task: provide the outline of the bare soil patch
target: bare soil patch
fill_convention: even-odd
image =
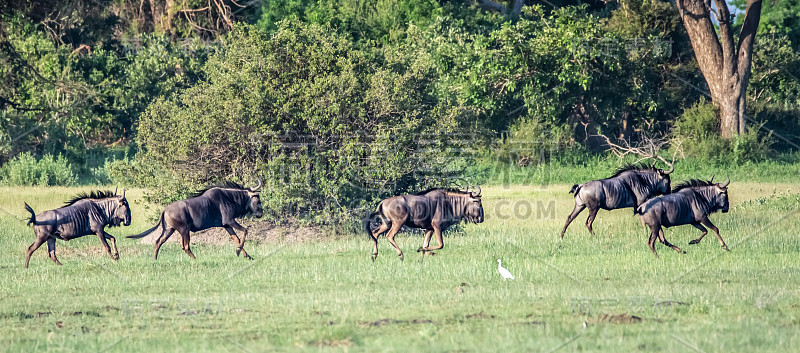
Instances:
[[[276,226],[266,222],[260,222],[245,220],[239,220],[240,224],[248,229],[248,234],[245,242],[252,243],[303,243],[322,240],[326,238],[327,234],[317,227],[292,227]],[[199,243],[215,245],[228,245],[233,244],[232,238],[224,228],[214,228],[210,229],[191,233],[190,238],[192,243]],[[160,227],[154,231],[141,239],[141,243],[146,244],[154,244],[156,239],[161,233]],[[178,242],[181,238],[177,232],[172,234],[167,243]],[[241,236],[238,231],[236,236]]]
[[[318,347],[348,347],[353,345],[353,342],[348,338],[338,340],[317,340],[309,342],[310,345]]]
[[[469,314],[465,316],[468,319],[494,319],[495,317],[495,315],[493,315],[487,314],[482,311],[481,312],[473,314]]]
[[[623,313],[615,314],[617,313],[611,313],[607,314],[601,314],[593,321],[598,322],[604,322],[616,324],[621,324],[640,323],[643,319],[640,317]]]
[[[358,325],[364,327],[378,327],[395,324],[424,324],[428,323],[437,324],[434,321],[427,319],[399,320],[387,318],[384,318],[379,320],[370,322],[371,321],[366,321],[358,322]]]

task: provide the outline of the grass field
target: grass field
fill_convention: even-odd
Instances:
[[[132,227],[109,229],[118,239],[120,261],[111,261],[94,235],[57,244],[62,267],[53,265],[42,248],[32,257],[30,269],[23,269],[24,253],[34,236],[21,220],[25,213],[21,203],[26,200],[38,212],[55,207],[82,188],[0,188],[0,351],[198,352],[325,351],[564,351],[619,352],[642,351],[677,352],[797,352],[800,340],[800,185],[785,183],[750,183],[734,181],[730,188],[731,212],[711,216],[732,251],[723,252],[712,233],[698,245],[686,244],[700,233],[690,226],[667,229],[666,238],[688,252],[683,255],[657,244],[658,260],[646,246],[647,233],[629,210],[601,211],[595,224],[596,236],[590,236],[583,225],[585,212],[573,223],[562,242],[557,235],[573,204],[568,185],[489,187],[483,189],[486,223],[466,226],[445,238],[446,248],[423,261],[414,250],[422,244],[421,235],[405,233],[397,238],[407,257],[402,263],[382,237],[378,260],[370,262],[371,242],[362,234],[301,243],[249,242],[246,248],[255,261],[234,257],[234,245],[192,244],[197,260],[191,261],[176,243],[163,246],[158,262],[152,259],[152,246],[121,237],[151,227],[150,218],[158,209],[143,207],[141,190],[128,191],[134,213]],[[518,279],[504,282],[496,271],[498,257]]]

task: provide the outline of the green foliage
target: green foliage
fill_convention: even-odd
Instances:
[[[443,9],[439,1],[431,0],[317,0],[308,1],[288,0],[266,1],[261,8],[261,16],[258,22],[258,26],[270,32],[277,31],[280,27],[279,23],[285,19],[299,20],[304,22],[326,26],[342,34],[350,36],[357,42],[379,41],[384,42],[402,35],[408,25],[425,26],[433,19],[442,14]]]
[[[673,148],[679,148],[687,156],[703,160],[710,160],[718,163],[734,165],[748,161],[758,161],[769,157],[772,141],[771,132],[765,135],[759,132],[760,127],[752,127],[747,133],[739,135],[731,139],[724,139],[719,136],[720,122],[717,108],[702,97],[699,102],[688,109],[675,121],[672,132],[674,139]]]
[[[18,155],[0,167],[0,185],[13,186],[67,186],[74,185],[77,179],[67,159],[61,155],[57,157],[47,154],[37,160],[31,153],[23,153]]]
[[[270,36],[255,27],[240,25],[224,38],[223,51],[211,56],[203,71],[206,79],[173,98],[156,100],[145,112],[140,123],[139,140],[146,153],[142,156],[175,179],[192,186],[224,179],[240,180],[253,183],[257,175],[265,180],[267,191],[262,198],[265,208],[280,218],[298,209],[313,217],[324,209],[334,214],[361,206],[373,196],[386,195],[391,189],[391,183],[418,170],[432,170],[432,174],[415,178],[407,186],[422,187],[461,165],[447,162],[451,145],[459,142],[448,139],[448,133],[459,131],[458,109],[439,105],[432,95],[434,73],[426,57],[398,51],[375,51],[368,57],[344,37],[333,33],[323,26],[284,20],[275,34]],[[374,65],[379,59],[383,66]]]

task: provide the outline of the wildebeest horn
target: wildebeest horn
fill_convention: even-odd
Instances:
[[[730,179],[729,176],[727,182],[723,185],[720,186],[724,188],[727,187],[730,183]]]
[[[664,173],[667,174],[667,175],[674,171],[674,164],[666,161],[664,158],[660,157],[659,157],[662,161],[670,167],[670,169]]]
[[[126,189],[123,189],[123,198],[125,198],[126,193]]]
[[[118,187],[119,186],[115,186],[115,190],[114,195],[115,197],[117,195]]]
[[[477,188],[477,192],[469,192],[469,194],[473,197],[480,197],[481,195],[481,190],[480,186],[476,186]]]
[[[713,180],[715,176],[713,174],[709,181],[709,183],[713,183]]]
[[[256,187],[251,189],[251,191],[255,192],[259,190],[262,186],[262,181],[259,177],[258,184]]]

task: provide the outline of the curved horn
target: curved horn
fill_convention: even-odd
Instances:
[[[713,183],[713,178],[714,180],[715,175],[712,175],[711,180],[710,178],[709,183]]]
[[[664,172],[665,175],[667,175],[673,172],[674,170],[674,164],[667,161],[662,157],[660,156],[658,156],[656,157],[671,168],[669,170]]]
[[[259,190],[262,186],[262,181],[259,177],[258,181],[258,185],[254,188],[251,189],[251,191],[255,192]]]
[[[123,198],[125,198],[126,193],[126,189],[123,189]]]
[[[117,195],[118,187],[119,186],[115,186],[115,190],[114,195],[115,197]]]
[[[730,183],[730,179],[729,176],[727,182],[723,185],[720,186],[724,188],[727,187]]]

